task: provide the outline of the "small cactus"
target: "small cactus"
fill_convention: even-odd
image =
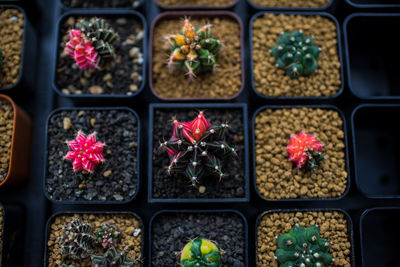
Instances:
[[[296,223],[289,232],[277,237],[278,248],[275,254],[276,260],[280,263],[279,267],[320,267],[329,266],[334,260],[333,256],[329,252],[330,246],[331,246],[329,241],[320,237],[318,226],[313,226],[305,228]]]
[[[312,135],[308,135],[302,130],[299,135],[291,135],[289,144],[286,149],[289,155],[289,160],[295,163],[299,169],[304,166],[309,170],[314,170],[324,158],[322,151],[324,144],[318,142],[315,135],[311,134]]]
[[[100,163],[104,162],[103,149],[106,144],[96,141],[95,132],[86,137],[81,131],[79,131],[75,140],[67,141],[67,144],[70,149],[64,158],[68,160],[72,161],[73,169],[75,172],[80,171],[86,172],[93,173],[96,168]]]
[[[88,21],[82,19],[77,26],[78,29],[73,29],[69,31],[69,35],[70,39],[66,45],[66,50],[70,56],[74,58],[77,65],[82,69],[102,67],[115,58],[115,50],[114,45],[119,39],[118,34],[116,34],[109,24],[104,19],[98,18],[92,18]]]
[[[108,248],[108,249],[104,254],[100,255],[91,255],[92,265],[90,266],[95,267],[130,267],[137,263],[137,260],[134,260],[127,257],[127,253],[126,249],[121,252],[120,252],[113,246],[112,246]]]
[[[170,159],[170,164],[168,168],[169,174],[173,173],[182,174],[189,178],[194,187],[199,179],[204,176],[213,175],[221,178],[225,175],[222,171],[222,164],[223,160],[236,155],[235,149],[227,144],[225,140],[225,135],[229,127],[227,123],[223,123],[219,125],[212,125],[205,117],[202,111],[198,115],[192,122],[180,122],[176,120],[172,121],[174,125],[172,137],[167,141],[161,143],[160,147],[164,149],[168,154]]]
[[[270,51],[276,60],[276,67],[285,70],[287,75],[293,78],[297,78],[300,76],[306,76],[316,71],[317,67],[317,63],[321,49],[315,45],[314,37],[310,36],[304,36],[303,32],[300,30],[289,33],[282,33],[274,47]]]
[[[120,237],[120,232],[117,226],[108,222],[105,223],[96,231],[97,241],[102,244],[103,248],[107,248],[111,246],[115,246],[118,242]]]
[[[69,255],[73,259],[83,259],[89,257],[92,251],[92,243],[95,242],[95,237],[92,233],[92,229],[90,224],[81,222],[79,218],[75,218],[70,225],[64,226],[64,233],[61,238],[62,244],[61,249],[62,255]]]
[[[214,71],[216,67],[216,61],[215,57],[222,45],[220,41],[212,38],[211,28],[211,24],[205,25],[198,29],[192,25],[188,18],[185,18],[183,27],[180,34],[169,35],[165,37],[169,45],[171,53],[168,63],[168,66],[173,69],[182,69],[191,80],[196,77],[196,75],[203,72]]]
[[[201,238],[196,238],[185,245],[185,246],[181,252],[180,261],[181,266],[186,267],[206,267],[204,266],[213,267],[221,267],[221,257],[220,252],[218,248],[214,243],[209,240]]]

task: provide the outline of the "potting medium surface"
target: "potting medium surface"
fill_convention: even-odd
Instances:
[[[100,0],[60,0],[66,7],[79,8],[130,8],[135,7],[140,4],[141,0],[106,0],[108,1]]]
[[[215,7],[228,5],[234,2],[234,0],[158,0],[159,3],[168,6],[179,6],[183,7],[192,6],[190,7],[197,6],[199,7],[204,6],[215,6]]]
[[[11,144],[13,132],[13,124],[14,114],[12,106],[9,102],[3,99],[0,99],[0,184],[7,176],[9,167],[11,152]]]
[[[297,7],[310,8],[318,8],[322,7],[326,5],[331,1],[329,0],[291,0],[287,1],[277,0],[250,0],[252,3],[258,6],[267,7],[281,7],[283,8],[288,7],[293,8]]]

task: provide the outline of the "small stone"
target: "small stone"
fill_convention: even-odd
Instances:
[[[135,230],[133,234],[134,237],[136,237],[140,234],[141,230],[142,229],[139,228],[135,229]]]
[[[78,185],[78,188],[81,189],[81,190],[86,188],[86,184],[81,183],[81,184]]]
[[[64,117],[63,122],[63,128],[66,130],[70,129],[72,125],[70,118],[66,117]]]
[[[138,56],[140,52],[140,51],[138,47],[134,47],[130,49],[129,54],[130,57],[134,58],[138,57]]]
[[[132,72],[130,78],[131,76],[131,79],[135,82],[137,82],[139,79],[139,74],[136,72]]]
[[[204,192],[205,194],[206,188],[205,186],[199,186],[199,190],[198,188],[199,193],[203,194]]]
[[[90,121],[91,126],[94,127],[95,123],[96,119],[95,121],[95,118],[91,118]]]
[[[108,81],[112,79],[112,75],[110,73],[107,73],[105,76],[104,74],[103,81]]]
[[[82,77],[80,78],[80,82],[83,87],[87,87],[89,83],[88,84],[88,80]]]
[[[134,84],[130,84],[129,88],[131,92],[132,91],[134,92],[138,90],[138,86]]]
[[[104,90],[103,89],[101,86],[95,85],[93,87],[92,85],[89,89],[90,93],[93,94],[102,94]]]
[[[70,93],[70,91],[66,88],[65,88],[61,90],[62,94],[69,95]]]
[[[116,21],[117,24],[120,25],[125,25],[127,23],[127,19],[125,18],[118,18]]]
[[[112,172],[111,170],[108,170],[104,172],[103,175],[106,179],[107,178],[111,176]]]

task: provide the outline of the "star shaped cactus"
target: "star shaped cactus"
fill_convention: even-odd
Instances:
[[[117,226],[108,222],[105,222],[102,227],[101,227],[96,231],[97,241],[102,244],[103,248],[107,248],[111,246],[115,246],[118,242],[121,234]]]
[[[212,38],[211,28],[211,24],[205,25],[198,29],[192,25],[188,18],[185,18],[183,27],[180,34],[176,34],[167,36],[165,38],[168,42],[170,48],[171,54],[168,62],[168,66],[173,69],[182,69],[191,80],[195,78],[197,74],[209,71],[214,71],[216,67],[216,61],[215,57],[222,45],[220,41]]]
[[[315,169],[318,165],[324,158],[324,156],[321,151],[322,151],[324,144],[318,142],[315,135],[311,134],[309,135],[302,131],[297,135],[291,135],[289,144],[286,149],[289,155],[289,160],[293,162],[300,168],[304,166],[308,169],[311,170]]]
[[[67,141],[67,144],[70,150],[66,153],[65,159],[72,161],[73,169],[76,172],[80,171],[85,172],[93,173],[98,165],[104,161],[103,150],[105,143],[97,142],[96,139],[95,132],[86,137],[80,130],[77,134],[76,139],[71,141]]]
[[[331,246],[329,241],[320,237],[319,229],[317,226],[313,226],[306,228],[296,223],[289,232],[277,237],[278,248],[275,254],[275,259],[281,264],[278,266],[293,267],[304,267],[313,266],[318,267],[329,266],[334,260],[333,256],[329,252]]]
[[[290,33],[282,33],[274,47],[269,51],[276,58],[276,67],[285,70],[286,74],[292,78],[297,78],[300,76],[306,76],[316,71],[317,67],[317,63],[321,49],[315,45],[314,37],[308,36],[304,36],[303,32],[301,30]]]
[[[198,116],[191,122],[180,122],[176,120],[172,121],[174,125],[172,137],[167,141],[161,143],[160,147],[164,149],[168,154],[170,159],[170,164],[168,168],[169,174],[175,173],[185,175],[190,181],[194,187],[200,178],[207,176],[216,176],[221,179],[224,175],[222,168],[223,161],[229,157],[237,155],[235,149],[226,143],[225,136],[229,127],[227,123],[223,123],[219,125],[212,125],[205,117],[203,112],[199,112]]]
[[[70,56],[74,58],[77,65],[82,69],[103,67],[107,63],[111,61],[115,56],[115,44],[119,39],[118,34],[116,34],[109,24],[104,19],[98,18],[93,18],[88,21],[82,19],[77,26],[78,29],[73,29],[69,31],[69,40],[66,45],[65,49]]]
[[[128,252],[128,247],[124,247],[126,248],[121,252],[117,250],[114,246],[110,246],[105,253],[101,254],[92,254],[91,257],[92,263],[92,267],[132,267],[139,262],[136,260],[128,258],[127,254]]]
[[[201,238],[196,238],[185,245],[185,246],[181,252],[180,262],[181,266],[186,267],[200,267],[204,266],[215,267],[221,267],[221,257],[220,252],[218,248],[214,243],[209,240]]]

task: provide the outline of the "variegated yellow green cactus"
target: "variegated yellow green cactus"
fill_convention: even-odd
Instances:
[[[214,243],[209,240],[201,238],[196,238],[185,245],[181,253],[180,264],[184,267],[221,267],[221,257],[220,252],[218,248]]]

